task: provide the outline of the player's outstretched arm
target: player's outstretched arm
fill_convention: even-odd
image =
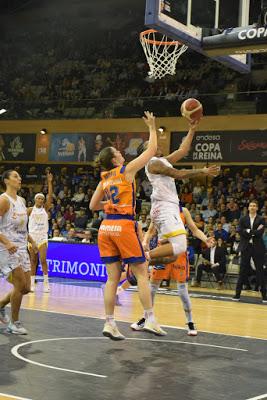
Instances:
[[[179,148],[175,151],[167,156],[166,155],[166,159],[172,164],[174,164],[178,161],[187,156],[190,150],[193,139],[197,128],[199,123],[199,121],[195,121],[191,123],[189,123],[189,130],[187,135],[184,139]]]
[[[129,163],[126,167],[125,171],[127,179],[131,181],[135,176],[137,172],[143,168],[156,153],[157,149],[157,137],[155,117],[150,111],[145,111],[143,119],[146,125],[148,126],[150,135],[147,148],[142,154]]]
[[[186,223],[186,224],[194,236],[204,242],[207,246],[207,247],[211,247],[214,241],[214,238],[209,238],[198,228],[193,220],[191,215],[188,209],[183,207],[183,213],[185,217]]]
[[[105,202],[102,201],[104,197],[105,194],[103,189],[102,182],[100,182],[97,187],[92,197],[90,202],[89,207],[92,211],[102,210],[104,207]]]
[[[47,179],[48,191],[47,199],[45,205],[45,209],[48,210],[52,207],[53,197],[53,187],[52,183],[53,181],[53,177],[52,173],[49,172],[47,175]]]
[[[181,180],[189,178],[193,178],[201,176],[212,176],[214,177],[218,175],[221,168],[215,165],[210,167],[206,167],[199,169],[182,169],[178,170],[174,168],[166,166],[162,161],[158,160],[151,160],[148,166],[148,172],[153,174],[157,174],[171,177],[175,179]]]

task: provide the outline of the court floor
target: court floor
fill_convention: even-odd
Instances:
[[[161,323],[167,327],[168,336],[160,338],[144,332],[132,332],[128,324],[140,316],[141,311],[136,292],[125,292],[121,297],[122,306],[115,309],[120,329],[128,338],[122,342],[113,342],[101,335],[103,324],[103,301],[101,288],[80,284],[67,284],[60,282],[51,284],[51,294],[44,294],[40,282],[35,293],[24,298],[21,319],[29,331],[27,336],[6,335],[4,326],[0,324],[0,351],[1,357],[0,380],[0,400],[13,398],[7,395],[33,400],[54,399],[113,399],[117,397],[124,399],[170,399],[195,400],[232,399],[239,400],[267,398],[267,380],[266,365],[267,343],[267,307],[261,304],[257,295],[254,303],[234,303],[227,299],[227,294],[220,300],[192,296],[194,312],[199,332],[197,338],[190,338],[186,334],[182,309],[177,296],[158,295],[156,302],[156,313]],[[6,292],[9,285],[0,280],[0,292]]]

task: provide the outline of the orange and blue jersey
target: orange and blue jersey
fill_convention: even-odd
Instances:
[[[125,175],[125,166],[120,166],[108,171],[101,174],[103,189],[105,193],[107,200],[104,210],[106,214],[120,214],[135,215],[136,193],[136,186],[135,181],[131,182],[127,181]]]
[[[98,235],[98,244],[101,258],[103,262],[110,264],[118,261],[122,261],[127,264],[134,263],[142,263],[146,260],[138,233],[138,227],[135,218],[136,189],[135,182],[127,182],[125,175],[125,167],[120,166],[101,174],[103,189],[106,196],[107,202],[104,207],[106,218],[101,224]]]

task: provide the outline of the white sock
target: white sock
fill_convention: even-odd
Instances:
[[[154,302],[155,296],[157,292],[160,285],[160,283],[150,283],[150,288],[152,301],[152,305],[154,305]]]
[[[188,287],[186,283],[178,283],[180,282],[177,283],[178,295],[179,295],[183,305],[184,310],[188,324],[190,322],[193,322],[192,311],[191,301],[189,295],[188,291]]]
[[[34,286],[35,282],[35,276],[31,276],[31,286]]]
[[[113,326],[117,326],[116,325],[114,318],[114,314],[112,315],[106,315],[106,322],[111,325]]]
[[[147,310],[143,310],[145,311],[144,316],[147,321],[151,322],[155,322],[155,318],[153,308]]]
[[[48,277],[48,275],[43,275],[44,280],[44,284],[47,285],[49,284]]]

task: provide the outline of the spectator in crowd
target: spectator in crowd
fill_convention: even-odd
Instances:
[[[213,202],[210,202],[208,205],[207,209],[202,212],[202,217],[205,222],[208,222],[208,218],[210,217],[214,217],[213,218],[217,215],[217,211],[215,210]]]
[[[228,218],[230,222],[235,220],[239,220],[239,219],[241,215],[241,213],[239,207],[237,203],[236,202],[232,210],[229,211],[229,213]]]
[[[78,241],[78,238],[77,237],[75,227],[74,229],[73,227],[69,229],[66,239],[68,240],[66,241],[74,242]]]
[[[71,199],[74,204],[77,205],[81,205],[83,202],[85,197],[85,193],[84,192],[83,187],[79,187],[78,192],[74,193],[73,198]]]
[[[64,186],[63,189],[61,189],[57,196],[62,200],[67,197],[68,193],[68,186]]]
[[[193,194],[193,199],[195,203],[200,203],[202,193],[202,189],[201,184],[199,181],[197,181],[195,186],[194,186],[192,194]]]
[[[193,201],[193,195],[191,191],[190,193],[188,186],[185,186],[180,195],[180,199],[183,204],[189,203],[190,205]]]
[[[149,225],[147,225],[147,215],[144,213],[142,213],[140,217],[140,220],[139,221],[141,225],[142,231],[147,231]]]
[[[52,238],[49,239],[51,240],[62,240],[64,239],[59,229],[57,228],[55,229],[54,229]]]
[[[93,228],[98,230],[101,224],[101,218],[100,220],[98,212],[95,211],[93,214],[93,217],[89,224],[87,224],[87,227]]]
[[[220,221],[217,225],[217,228],[214,233],[216,239],[218,240],[220,237],[223,241],[227,241],[228,237],[228,233],[227,231],[223,229],[222,224]]]
[[[230,225],[231,224],[227,223],[225,216],[221,216],[220,218],[220,222],[222,226],[223,231],[224,229],[228,234],[230,230]]]
[[[204,230],[204,221],[202,219],[201,214],[196,214],[195,217],[195,221],[194,221],[196,225],[200,230]]]
[[[228,243],[229,247],[232,247],[232,245],[236,238],[236,232],[237,234],[236,227],[232,225],[231,224],[229,235],[228,234],[227,245]]]
[[[91,231],[88,230],[84,232],[84,238],[82,239],[82,243],[91,243],[93,242],[92,238],[92,234]]]
[[[74,227],[72,225],[70,222],[71,221],[66,221],[66,223],[65,228],[64,226],[62,230],[61,228],[61,233],[63,237],[67,237],[68,235],[69,230]]]
[[[66,221],[64,217],[60,211],[57,214],[56,222],[60,230],[62,230],[64,228]]]
[[[85,229],[87,225],[88,220],[88,216],[85,214],[85,210],[84,209],[80,209],[78,212],[78,214],[75,220],[75,227],[81,229]]]
[[[76,218],[76,214],[74,210],[74,207],[73,206],[69,206],[69,207],[66,211],[64,215],[65,220],[67,220],[71,222],[72,223],[74,223]]]
[[[240,253],[239,247],[240,245],[240,234],[237,232],[236,231],[234,239],[231,244],[230,249],[230,254],[239,255]]]
[[[141,187],[144,193],[144,198],[145,200],[150,201],[150,197],[152,193],[152,187],[150,183],[147,179],[144,179],[141,183]]]
[[[224,248],[217,245],[216,239],[214,244],[211,248],[204,251],[203,256],[203,262],[197,266],[197,272],[196,281],[194,286],[201,287],[202,272],[204,271],[208,273],[213,273],[215,277],[218,284],[218,289],[221,289],[223,286],[223,279],[226,272],[226,253]]]

